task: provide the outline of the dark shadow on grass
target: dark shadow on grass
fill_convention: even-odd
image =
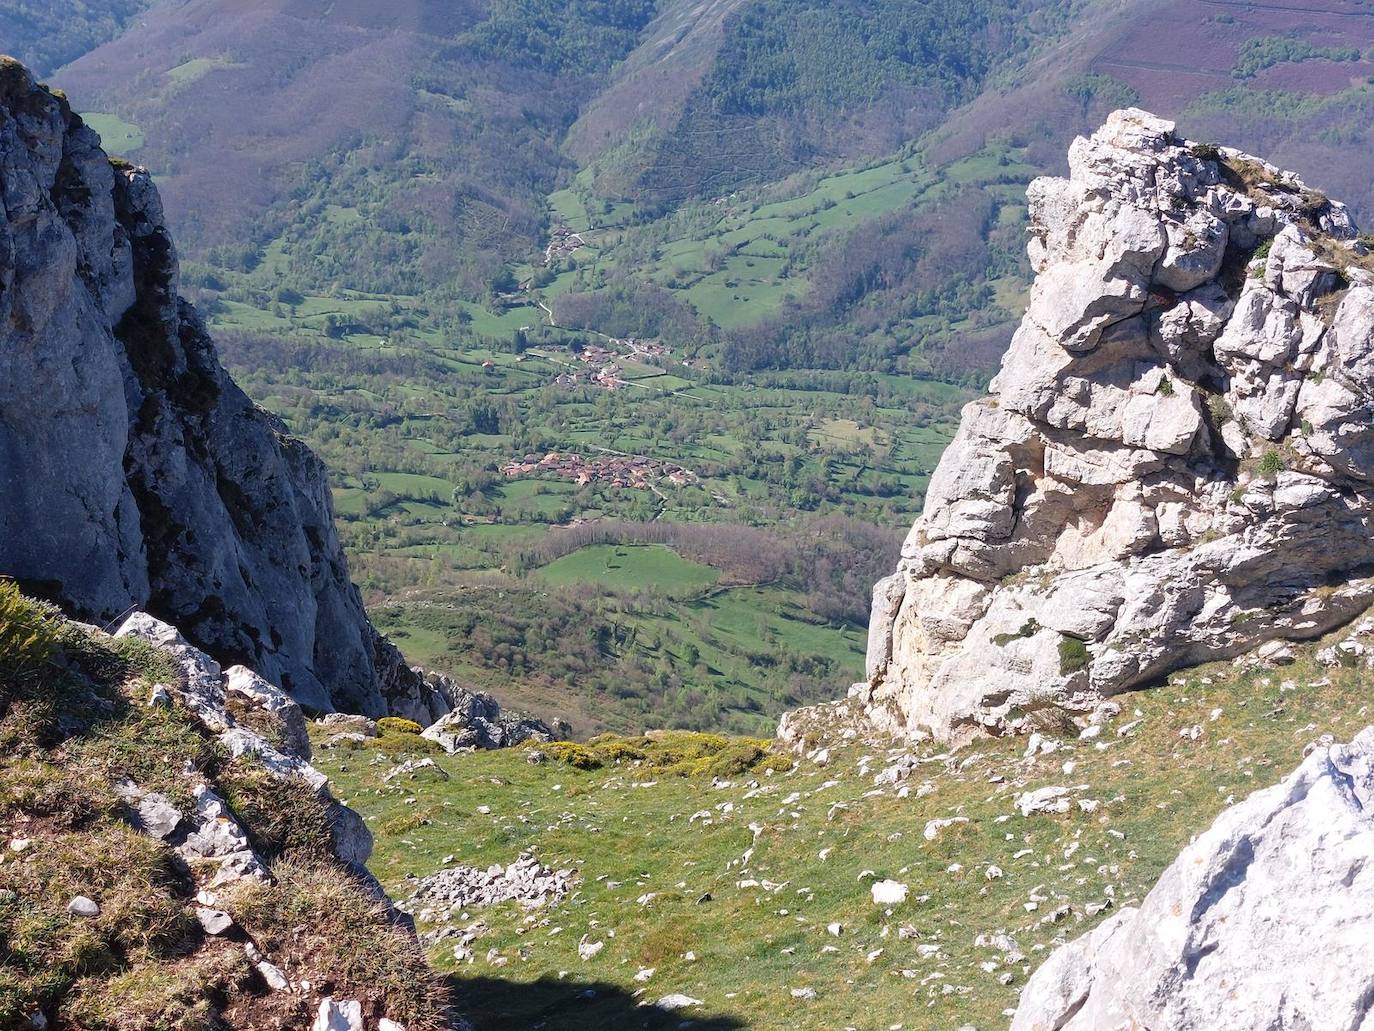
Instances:
[[[660,1031],[675,1031],[683,1027],[698,1031],[741,1031],[750,1025],[738,1017],[720,1015],[702,1006],[670,1011],[640,1004],[666,996],[671,989],[664,986],[649,990],[639,999],[614,984],[579,980],[546,978],[533,982],[521,982],[486,976],[450,975],[449,982],[457,1008],[477,1031]]]

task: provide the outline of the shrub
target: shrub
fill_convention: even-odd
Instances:
[[[420,735],[423,729],[417,722],[404,718],[387,716],[382,718],[377,721],[378,730],[380,734],[405,734]]]
[[[1234,413],[1225,395],[1219,393],[1208,396],[1206,404],[1214,425],[1220,427],[1234,418]]]
[[[1271,477],[1275,476],[1286,468],[1286,461],[1281,451],[1276,448],[1270,448],[1265,451],[1260,460],[1258,470],[1261,475]]]
[[[599,756],[590,748],[580,743],[564,741],[543,743],[538,748],[552,759],[578,769],[587,770],[600,768],[603,764]]]
[[[784,773],[790,771],[795,765],[795,760],[789,755],[782,753],[771,753],[756,768],[757,770],[775,773]]]
[[[614,735],[606,734],[592,738],[588,744],[603,763],[611,764],[624,761],[642,761],[648,756],[639,742]]]
[[[994,636],[991,641],[998,647],[1004,647],[1012,641],[1033,637],[1040,628],[1038,622],[1033,618],[1029,618],[1022,625],[1016,633],[1001,633]]]
[[[1221,156],[1219,146],[1213,143],[1196,143],[1190,149],[1192,155],[1200,160],[1209,161],[1215,161],[1219,160]]]
[[[1068,675],[1087,668],[1091,661],[1091,656],[1084,642],[1076,638],[1062,636],[1058,646],[1061,674]]]
[[[0,706],[4,703],[6,686],[12,687],[30,682],[51,658],[59,643],[61,620],[55,610],[24,597],[12,580],[0,580]]]
[[[237,761],[220,773],[220,785],[230,806],[248,829],[255,846],[269,861],[281,856],[315,860],[329,859],[333,852],[333,837],[327,807],[318,794],[303,778],[274,776],[263,768]]]
[[[707,775],[724,779],[739,776],[753,769],[765,756],[765,750],[755,743],[748,741],[739,741],[728,746],[717,754],[710,762],[705,771]]]

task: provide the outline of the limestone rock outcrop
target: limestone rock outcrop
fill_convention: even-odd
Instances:
[[[0,57],[0,425],[0,572],[87,620],[108,624],[132,609],[145,609],[177,625],[190,641],[225,663],[247,665],[310,709],[399,715],[430,722],[432,707],[426,687],[368,621],[335,531],[323,465],[272,416],[252,404],[219,364],[215,348],[195,310],[178,296],[178,265],[157,192],[147,171],[110,160],[64,98],[36,84],[19,63]]]
[[[1344,208],[1258,158],[1180,139],[1172,124],[1137,110],[1123,110],[1070,149],[1068,179],[1041,178],[1030,185],[1031,260],[1037,275],[1026,313],[987,397],[965,406],[959,430],[931,479],[923,513],[905,542],[899,569],[875,587],[865,682],[852,697],[883,730],[957,743],[1023,728],[1046,706],[1086,713],[1105,696],[1152,682],[1176,668],[1244,653],[1271,640],[1314,638],[1350,619],[1374,599],[1374,264]]]
[[[1125,1031],[1137,1028],[1178,1031],[1226,1028],[1374,1028],[1374,969],[1368,961],[1368,943],[1374,935],[1374,728],[1367,728],[1351,744],[1317,747],[1287,779],[1228,809],[1169,866],[1138,909],[1125,908],[1086,935],[1056,950],[1026,983],[1011,1031]]]
[[[249,757],[274,776],[304,780],[318,795],[328,814],[335,856],[377,891],[381,890],[365,867],[374,842],[361,816],[332,797],[326,777],[310,764],[310,746],[301,708],[279,688],[239,665],[223,672],[216,661],[189,643],[176,628],[141,611],[131,614],[116,631],[115,637],[134,637],[166,650],[177,668],[177,682],[163,686],[169,701],[184,706],[232,758]],[[177,847],[184,857],[218,861],[225,880],[246,876],[265,876],[265,869],[222,799],[202,783],[195,787],[196,811],[189,816],[178,811],[162,796],[148,794],[129,782],[119,789],[136,826]]]
[[[552,726],[531,716],[503,711],[497,700],[484,693],[472,691],[439,674],[425,674],[425,681],[435,697],[443,700],[448,712],[423,731],[423,736],[439,744],[450,754],[458,751],[509,748],[531,741],[565,740],[571,736],[571,728],[563,721],[555,720]]]

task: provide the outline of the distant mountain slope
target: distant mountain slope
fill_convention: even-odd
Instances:
[[[1294,170],[1322,189],[1340,195],[1365,222],[1374,210],[1373,87],[1374,9],[1353,0],[1275,0],[1240,4],[1231,0],[1126,0],[1076,20],[1073,30],[1017,74],[954,114],[936,136],[931,152],[946,159],[972,153],[990,137],[1012,134],[1032,146],[1032,158],[1048,171],[1063,172],[1062,153],[1072,135],[1091,130],[1111,107],[1134,103],[1179,122],[1180,130],[1195,138],[1224,139]]]
[[[670,3],[570,134],[569,151],[585,162],[610,145],[606,187],[650,207],[667,208],[694,196],[718,196],[737,188],[777,179],[812,162],[886,153],[935,126],[949,109],[976,96],[995,71],[1015,63],[1062,29],[1075,5],[1069,0],[1040,0],[1018,4],[1000,0],[942,0],[918,5],[895,0],[720,0],[705,4]],[[615,165],[629,159],[630,173],[615,177]]]
[[[152,4],[153,0],[72,0],[58,4],[45,0],[0,0],[0,53],[8,53],[23,61],[41,75],[47,74],[113,38]]]
[[[684,202],[774,181],[802,168],[886,155],[933,129],[936,163],[974,153],[995,136],[1022,138],[1042,171],[1058,171],[1066,140],[1124,102],[1138,102],[1175,119],[1194,136],[1223,136],[1278,159],[1365,208],[1371,180],[1365,135],[1374,13],[1351,0],[1239,4],[1223,0],[1117,0],[1109,5],[1050,0],[1018,5],[1002,0],[914,5],[887,0],[704,0],[585,0],[562,6],[543,0],[405,0],[384,10],[353,1],[322,9],[296,0],[194,0],[166,8],[56,75],[80,110],[114,114],[143,134],[138,157],[157,172],[188,257],[228,270],[251,268],[275,247],[290,258],[282,272],[308,292],[334,283],[369,292],[477,299],[506,285],[500,268],[541,246],[546,194],[573,174],[600,199],[632,202],[640,219]]]
[[[359,289],[400,293],[454,283],[463,294],[480,295],[504,260],[528,252],[544,219],[544,200],[561,162],[556,145],[595,75],[632,43],[651,10],[647,0],[553,4],[546,0],[446,3],[409,0],[384,6],[355,2],[320,6],[289,0],[227,4],[220,0],[190,0],[76,62],[56,77],[82,110],[111,111],[142,128],[146,142],[137,155],[160,175],[169,212],[192,256],[228,267],[250,267],[273,241],[291,242],[303,257],[292,270],[310,286],[341,280]]]

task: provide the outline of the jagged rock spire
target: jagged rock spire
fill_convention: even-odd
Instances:
[[[1270,639],[1316,637],[1374,601],[1374,394],[1374,264],[1342,207],[1258,158],[1178,138],[1173,124],[1138,110],[1123,110],[1070,148],[1068,179],[1041,178],[1030,185],[1031,259],[1037,275],[1028,308],[988,396],[965,407],[956,437],[941,460],[897,571],[875,587],[866,682],[853,692],[873,720],[888,730],[954,741],[1021,729],[1035,710],[1051,706],[1083,712],[1103,697],[1153,680],[1178,667],[1245,652]]]

